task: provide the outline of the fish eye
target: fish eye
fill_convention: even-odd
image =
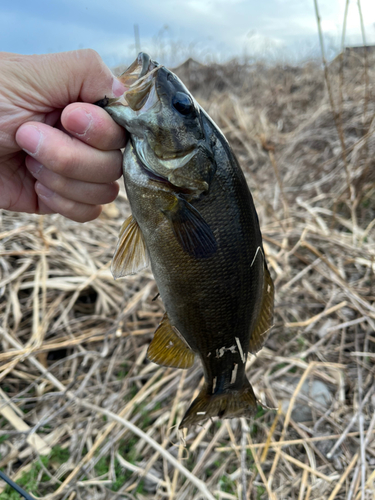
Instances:
[[[185,116],[191,113],[193,106],[192,100],[190,98],[187,94],[181,92],[177,92],[173,98],[172,100],[172,104],[175,109],[181,114]]]

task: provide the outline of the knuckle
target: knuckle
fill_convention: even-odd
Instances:
[[[77,168],[78,163],[76,154],[74,154],[73,148],[67,147],[62,148],[57,157],[53,162],[53,168],[55,172],[63,176],[65,175],[69,177],[72,175]]]
[[[110,157],[109,156],[110,160],[108,163],[107,174],[107,181],[113,182],[118,180],[121,177],[123,173],[123,165],[122,167],[123,159],[122,154],[120,150],[110,151],[111,156]]]
[[[119,192],[120,187],[118,183],[116,182],[114,182],[110,184],[110,190],[108,190],[109,198],[109,202],[111,202],[115,200],[116,199]]]
[[[74,218],[72,217],[79,214],[79,210],[77,206],[77,203],[72,200],[67,199],[62,197],[60,205],[60,210],[59,210],[61,214],[70,218]]]
[[[102,61],[101,57],[97,51],[91,48],[85,48],[87,49],[83,49],[84,54],[88,59],[92,59],[94,61],[99,62],[97,61]]]
[[[110,186],[106,187],[105,191],[102,192],[101,196],[97,198],[97,200],[104,204],[107,204],[112,202],[116,199],[118,192],[118,190],[115,191],[113,187],[108,187]]]
[[[79,212],[76,208],[76,212],[73,212],[71,218],[77,222],[87,222],[95,219],[100,215],[101,211],[101,206],[82,205],[81,204]]]
[[[66,177],[59,175],[53,177],[50,188],[61,195],[62,195],[67,192],[69,192],[69,186],[70,182],[69,181]]]
[[[101,211],[101,205],[91,205],[79,202],[62,197],[59,200],[58,212],[62,215],[74,221],[83,223],[94,219],[98,217]]]
[[[98,52],[93,49],[89,48],[87,49],[83,49],[87,52],[84,55],[85,59],[87,62],[88,67],[92,70],[94,69],[97,70],[99,66],[104,66],[104,63],[101,57]]]

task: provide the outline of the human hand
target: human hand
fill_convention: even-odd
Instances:
[[[120,149],[126,144],[126,134],[123,128],[117,125],[105,111],[92,103],[104,97],[120,97],[126,89],[113,75],[95,51],[87,49],[55,54],[26,56],[0,52],[0,208],[31,213],[59,213],[78,222],[84,222],[95,218],[101,213],[101,204],[109,203],[116,198],[119,187],[116,181],[122,174],[122,155]]]

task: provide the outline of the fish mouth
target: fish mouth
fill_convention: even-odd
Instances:
[[[153,62],[151,60],[149,55],[140,51],[137,58],[118,78],[126,87],[130,87],[135,84],[137,80],[138,80],[147,74],[151,70],[150,66]]]
[[[197,137],[189,141],[180,148],[174,147],[175,141],[169,139],[174,133],[173,129],[166,132],[158,122],[157,116],[163,115],[164,108],[168,109],[173,106],[169,94],[174,91],[168,87],[167,81],[172,74],[163,66],[154,61],[145,53],[140,53],[137,58],[119,78],[127,89],[122,98],[104,105],[110,115],[121,125],[129,131],[135,149],[139,158],[148,172],[150,179],[176,189],[187,194],[207,192],[209,186],[206,173],[202,173],[200,163],[209,157],[205,151],[209,149],[202,138],[196,143]],[[167,134],[166,141],[162,136],[163,132]]]
[[[116,101],[126,106],[130,107],[133,111],[144,112],[151,108],[159,99],[155,87],[155,82],[158,72],[163,66],[152,60],[148,54],[141,52],[137,58],[119,78],[127,89],[121,101]],[[191,157],[194,147],[193,145],[189,150],[177,151],[165,151],[160,147],[153,147],[153,153],[159,160],[169,162],[173,165],[173,160],[181,159],[187,156]]]
[[[152,107],[158,99],[155,89],[155,80],[157,72],[162,66],[159,63],[152,61],[149,55],[141,52],[136,59],[125,72],[121,74],[118,78],[127,89],[121,99],[117,102],[129,107],[134,111],[146,111]]]

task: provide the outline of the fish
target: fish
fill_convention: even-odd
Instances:
[[[266,263],[258,217],[246,179],[228,142],[219,128],[174,73],[141,52],[135,61],[119,78],[128,90],[120,100],[106,98],[99,102],[115,121],[128,131],[130,138],[124,151],[123,162],[124,182],[132,213],[122,226],[111,267],[114,278],[133,274],[150,265],[166,311],[148,348],[148,359],[162,366],[189,369],[197,356],[201,361],[204,377],[203,387],[188,408],[180,424],[180,429],[201,423],[212,417],[229,418],[254,416],[260,404],[245,373],[248,352],[255,354],[263,347],[273,322],[274,285]]]

